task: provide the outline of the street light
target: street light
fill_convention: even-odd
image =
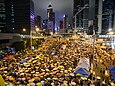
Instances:
[[[35,27],[36,35],[36,37],[40,29],[36,26]]]
[[[115,33],[111,31],[112,32],[106,33],[109,35],[113,35]]]
[[[24,27],[23,30],[22,28],[23,32],[26,32],[26,29]]]
[[[108,30],[109,32],[112,31],[112,28],[109,28]]]
[[[109,35],[113,35],[114,33],[111,27],[110,29],[109,27],[107,35],[108,34]]]
[[[30,47],[32,51],[32,30],[30,28]]]
[[[51,35],[53,35],[53,32],[50,32]]]
[[[40,31],[39,30],[39,28],[36,28],[36,32]]]

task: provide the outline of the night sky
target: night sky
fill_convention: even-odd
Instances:
[[[56,18],[57,24],[59,20],[62,19],[64,14],[65,14],[69,15],[69,19],[71,22],[72,12],[72,6],[73,8],[72,3],[73,0],[32,0],[34,1],[35,15],[39,15],[42,16],[42,19],[46,19],[47,17],[47,8],[50,2],[51,2],[53,9],[56,14]]]

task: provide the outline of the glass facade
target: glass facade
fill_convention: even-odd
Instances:
[[[102,30],[103,32],[107,32],[109,28],[110,29],[111,28],[112,29],[113,28],[114,14],[113,15],[114,9],[113,10],[114,6],[114,2],[113,4],[114,0],[104,0],[103,3],[103,18],[102,23],[103,21],[102,26]]]
[[[32,0],[0,0],[0,32],[7,33],[17,33],[26,34],[30,34],[30,30],[35,28],[34,25],[34,4]],[[25,28],[26,30],[26,32],[22,32],[24,31],[21,29]],[[32,15],[32,19],[31,17]]]
[[[5,12],[5,0],[0,0],[0,32],[4,32],[5,26],[6,17]]]
[[[76,23],[76,27],[82,27],[86,29],[87,29],[89,28],[90,30],[89,23],[90,22],[88,21],[93,20],[93,25],[97,33],[98,29],[98,15],[102,15],[102,33],[105,34],[110,28],[113,29],[114,17],[114,6],[115,0],[103,0],[103,5],[102,9],[103,7],[102,12],[103,10],[102,14],[98,14],[99,8],[98,9],[99,5],[99,0],[95,0],[95,2],[94,4],[94,0],[74,0],[74,5],[73,9],[74,7],[73,12],[73,16],[75,16],[76,13],[80,11],[81,8],[85,6],[85,4],[89,4],[89,6],[90,7],[86,8],[78,14],[77,13],[76,20],[77,18]],[[74,17],[74,22],[75,22],[75,18]]]

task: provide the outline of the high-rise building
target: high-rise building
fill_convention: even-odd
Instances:
[[[44,32],[47,32],[47,28],[48,20],[46,18],[44,21],[43,19],[42,25],[42,29],[46,31]]]
[[[53,12],[52,15],[53,27],[53,33],[57,32],[55,30],[55,12]]]
[[[114,17],[114,0],[104,0],[103,3],[103,9],[102,13],[103,11],[103,15],[102,18],[103,16],[102,25],[102,32],[108,32],[108,29],[113,29]]]
[[[47,30],[49,34],[51,32],[55,33],[55,12],[53,12],[53,9],[51,4],[49,4],[47,11],[48,24],[46,25],[48,25],[47,29],[49,30]]]
[[[40,17],[39,15],[35,17],[35,26],[36,26],[41,29],[42,22],[41,15]]]
[[[113,30],[115,30],[115,12],[114,14],[114,21],[113,26]],[[112,2],[115,4],[115,0]],[[115,6],[114,7],[114,13],[115,11]]]
[[[52,21],[52,17],[53,9],[51,4],[49,4],[47,11],[47,15],[48,21]]]
[[[68,19],[68,15],[63,15],[63,19],[59,21],[59,32],[62,33],[67,33],[67,31],[69,28]]]
[[[5,32],[6,19],[5,10],[5,0],[0,0],[0,32]]]
[[[68,17],[69,16],[65,15],[63,17],[63,29],[67,29],[68,27]]]
[[[1,31],[5,32],[12,32],[17,33],[30,34],[30,30],[33,30],[34,28],[34,4],[32,0],[5,0],[5,4],[2,6],[5,6],[5,17],[7,17],[3,19],[5,19],[5,26],[4,30]],[[23,32],[23,28],[27,29],[25,30],[27,31]],[[1,3],[1,0],[0,1]]]
[[[63,21],[60,21],[59,24],[59,29],[63,29]]]
[[[82,11],[78,14],[76,16],[76,13],[80,11],[80,10],[84,5],[84,4],[83,0],[74,0],[74,4],[73,7],[74,5],[73,14],[75,20],[75,16],[77,20],[75,21],[74,19],[74,27],[76,25],[76,27],[83,27],[83,11]],[[76,23],[77,24],[75,24],[75,23]]]
[[[74,8],[73,6],[74,10],[73,8],[74,24],[73,23],[74,29],[76,25],[77,28],[81,28],[81,27],[85,29],[88,29],[90,34],[91,32],[92,34],[94,28],[96,32],[99,33],[103,33],[107,32],[109,28],[113,28],[114,24],[113,26],[114,21],[113,23],[114,19],[114,5],[115,1],[113,0],[74,0],[74,6],[73,4]],[[75,21],[75,17],[76,15],[76,19]]]

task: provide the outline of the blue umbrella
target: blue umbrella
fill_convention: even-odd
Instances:
[[[79,74],[84,77],[88,77],[88,71],[84,68],[78,68],[74,73],[74,75]]]
[[[24,62],[25,61],[20,61],[20,64],[23,64]]]
[[[28,60],[30,60],[30,58],[25,59]]]
[[[110,71],[114,70],[115,72],[115,66],[111,66],[108,68]]]

